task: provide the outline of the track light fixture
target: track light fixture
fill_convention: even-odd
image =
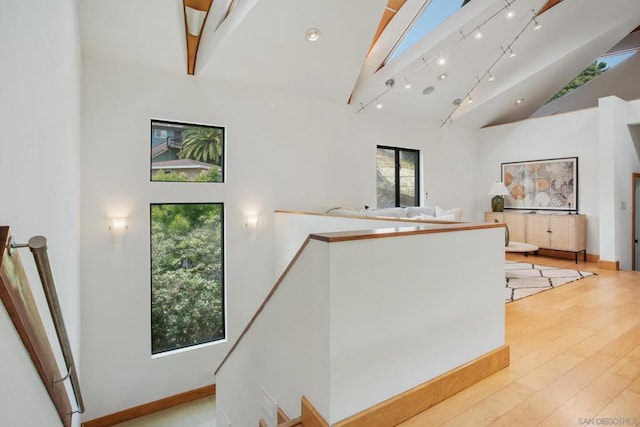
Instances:
[[[466,33],[459,29],[462,38],[454,41],[447,47],[443,49],[436,55],[430,58],[420,57],[421,61],[414,69],[403,76],[398,76],[397,78],[403,78],[404,82],[403,86],[407,89],[412,87],[408,77],[416,73],[422,68],[426,68],[434,61],[440,66],[444,65],[448,62],[444,54],[449,50],[459,43],[463,42],[473,33],[474,39],[481,40],[484,35],[480,29],[497,16],[503,16],[507,19],[512,19],[516,15],[515,10],[510,8],[517,0],[504,0],[505,5],[494,13],[483,22],[478,25],[472,30]],[[464,100],[469,104],[475,102],[471,95],[477,86],[481,84],[485,77],[488,82],[493,82],[496,78],[491,72],[499,61],[505,56],[512,58],[517,55],[513,49],[513,45],[527,29],[532,22],[534,31],[542,27],[536,18],[535,10],[532,10],[533,15],[506,47],[499,47],[503,51],[488,68],[485,74],[481,78],[476,75],[477,82],[473,84],[465,97],[455,99],[454,104],[455,107],[445,120],[441,120],[441,126],[453,122],[453,116]],[[385,81],[385,90],[380,93],[367,103],[360,102],[360,108],[356,111],[359,113],[375,102],[376,109],[381,109],[384,105],[379,101],[379,97],[383,96],[390,90],[394,88],[396,79],[392,78]],[[448,72],[441,72],[437,77],[438,80],[445,80],[448,76]],[[435,87],[431,86],[423,91],[424,96],[432,92]],[[518,101],[523,103],[523,99]]]
[[[534,12],[534,15],[532,19],[534,24],[533,28],[534,30],[538,30],[543,27],[542,26],[537,20],[536,18],[535,11],[531,10]]]

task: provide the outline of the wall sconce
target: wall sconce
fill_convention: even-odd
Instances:
[[[491,201],[492,209],[493,212],[503,212],[504,208],[504,196],[510,194],[504,184],[500,181],[495,181],[491,186],[487,195],[494,196]]]
[[[124,217],[110,217],[109,220],[109,226],[108,226],[111,237],[114,242],[119,242],[123,241],[125,236],[128,229],[128,218]]]
[[[249,214],[245,215],[245,226],[248,228],[257,228],[258,222],[258,215],[256,214]]]

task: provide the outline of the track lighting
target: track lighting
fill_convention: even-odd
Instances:
[[[506,19],[512,19],[515,15],[515,11],[511,9],[510,8],[511,4],[507,1],[509,0],[505,0],[506,5],[505,8],[506,11],[505,16]]]
[[[402,78],[404,88],[409,90],[412,86],[410,80],[421,68],[429,68],[433,62],[440,66],[450,63],[445,56],[449,50],[459,43],[464,43],[472,34],[474,39],[479,40],[485,38],[481,28],[497,17],[503,17],[510,20],[516,17],[516,11],[512,6],[517,0],[504,0],[504,5],[484,21],[479,23],[475,28],[465,33],[459,28],[461,38],[453,41],[442,49],[435,55],[431,57],[422,56],[419,63],[415,64],[414,68],[405,74],[384,81],[386,88],[367,102],[360,102],[360,108],[356,111],[359,113],[374,103],[377,109],[381,109],[384,105],[378,100],[389,91],[394,88],[396,80]],[[483,76],[476,75],[476,80],[465,96],[454,100],[454,108],[446,119],[441,120],[442,126],[453,122],[453,116],[465,100],[469,104],[474,102],[471,94],[485,78],[489,82],[495,81],[495,77],[491,72],[504,56],[514,58],[517,54],[512,47],[532,24],[534,31],[542,27],[538,21],[536,11],[532,9],[533,15],[515,36],[506,47],[500,47],[502,54],[495,59],[489,66]],[[422,90],[423,95],[427,95],[435,91],[435,86],[430,86]],[[448,79],[448,72],[440,72],[437,76],[438,80]],[[514,102],[517,105],[525,101],[522,98]]]
[[[535,18],[535,16],[533,19],[534,25],[533,29],[536,30],[538,30],[543,27],[542,26]]]

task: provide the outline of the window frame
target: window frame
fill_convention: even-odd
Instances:
[[[209,345],[226,342],[228,334],[227,327],[226,292],[226,266],[225,257],[226,253],[225,246],[225,204],[222,202],[153,202],[149,204],[149,224],[150,232],[149,241],[150,261],[149,292],[150,314],[149,318],[150,334],[149,348],[151,357],[156,357],[192,349],[205,345]],[[174,346],[169,348],[154,350],[154,317],[153,313],[154,307],[154,291],[153,260],[154,251],[153,248],[153,207],[162,205],[214,205],[219,206],[220,212],[220,280],[221,336],[187,344]]]
[[[400,173],[401,169],[400,160],[400,152],[407,152],[415,154],[416,158],[415,169],[415,187],[414,206],[420,206],[420,162],[421,164],[420,150],[400,147],[381,145],[376,145],[376,156],[377,154],[377,150],[381,149],[386,150],[394,150],[394,174],[395,184],[394,188],[395,198],[395,207],[403,207],[400,202],[401,201],[400,182]],[[376,188],[376,207],[378,203],[378,194]],[[376,172],[377,170],[377,155],[376,157]]]

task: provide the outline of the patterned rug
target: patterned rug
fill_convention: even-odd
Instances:
[[[552,267],[534,264],[511,261],[506,261],[505,268],[506,287],[505,290],[505,300],[507,303],[545,291],[595,274],[590,272],[566,269],[560,269]]]

